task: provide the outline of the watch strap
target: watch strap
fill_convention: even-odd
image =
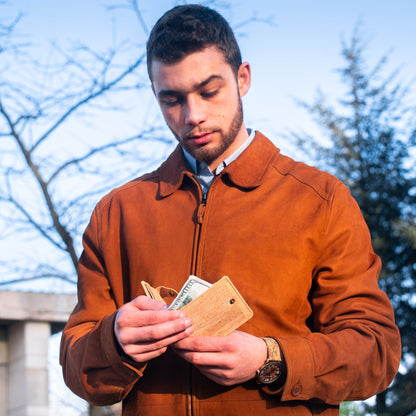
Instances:
[[[263,341],[266,343],[267,349],[267,358],[265,364],[271,361],[282,361],[282,356],[279,344],[278,343],[274,338],[270,337],[262,337]]]

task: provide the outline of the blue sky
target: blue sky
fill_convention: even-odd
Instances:
[[[267,135],[283,152],[297,159],[311,162],[283,137],[290,130],[305,131],[319,137],[321,133],[306,112],[295,103],[294,97],[308,102],[312,102],[318,87],[334,99],[342,96],[343,87],[335,70],[343,65],[340,51],[342,38],[349,39],[356,25],[361,21],[363,34],[368,41],[368,58],[372,66],[386,52],[391,51],[390,69],[401,68],[400,77],[404,83],[416,78],[416,56],[414,52],[416,4],[415,0],[295,0],[291,1],[273,0],[216,0],[215,5],[236,29],[244,60],[252,65],[252,87],[244,99],[246,125]],[[34,46],[33,53],[44,63],[52,63],[56,53],[51,46],[52,41],[63,49],[75,44],[84,43],[97,50],[106,50],[110,45],[126,41],[140,43],[144,49],[148,31],[162,14],[175,3],[171,0],[139,0],[146,29],[141,28],[133,14],[123,10],[111,13],[103,6],[113,3],[122,3],[128,0],[0,0],[0,22],[7,22],[19,12],[24,13],[13,35],[23,42],[29,42]],[[153,114],[161,115],[149,87],[123,102],[123,111],[110,113],[104,111],[88,112],[86,118],[72,117],[43,148],[43,157],[53,157],[58,160],[85,148],[85,143],[101,144],[106,140],[133,136],[146,125],[153,125]],[[144,166],[134,160],[135,175],[152,168],[169,152],[173,145],[153,145],[143,142],[140,152],[152,166]],[[57,197],[77,195],[78,187],[68,183],[56,189]],[[47,251],[44,246],[31,244],[30,251],[36,259],[43,258]],[[12,73],[20,82],[25,65],[14,65]],[[10,248],[10,239],[0,240],[0,252],[7,253]],[[239,25],[256,15],[259,20],[270,19],[273,24],[257,21],[240,27]],[[19,240],[19,250],[12,250],[16,257],[26,252]],[[44,129],[45,125],[35,125],[33,135]],[[47,90],[51,82],[45,77],[43,88]],[[29,83],[35,77],[29,71]],[[413,87],[412,96],[414,103],[416,89]],[[116,103],[113,94],[110,105]],[[130,178],[123,177],[116,180],[124,181]]]
[[[312,127],[309,117],[294,103],[293,96],[311,102],[318,87],[332,96],[337,96],[342,89],[338,75],[334,70],[343,64],[340,53],[342,36],[348,40],[357,23],[362,22],[362,31],[368,41],[368,55],[370,63],[375,63],[382,54],[391,50],[391,69],[401,67],[401,77],[405,82],[416,77],[416,55],[414,51],[416,2],[412,0],[301,0],[288,1],[276,0],[232,0],[217,2],[218,6],[228,3],[228,8],[217,7],[234,27],[254,15],[260,18],[271,18],[273,25],[257,22],[245,26],[238,34],[244,60],[250,62],[252,69],[252,87],[245,99],[246,125],[263,131],[279,145],[279,133],[287,129],[302,128],[306,130]],[[53,41],[62,44],[80,41],[99,47],[107,45],[115,38],[145,41],[146,37],[138,27],[137,21],[125,12],[118,12],[115,25],[110,14],[103,6],[117,2],[106,0],[13,0],[3,12],[12,13],[21,9],[25,14],[19,28],[20,32],[31,35],[32,42],[40,46],[45,53],[48,49],[47,43]],[[147,28],[151,27],[160,15],[175,3],[168,0],[144,0],[139,2]]]

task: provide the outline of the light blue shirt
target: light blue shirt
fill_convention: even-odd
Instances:
[[[217,167],[214,173],[210,170],[208,166],[205,162],[197,160],[184,149],[182,148],[186,159],[191,169],[195,174],[198,181],[204,194],[207,193],[216,175],[218,175],[225,167],[238,158],[243,151],[250,145],[255,136],[255,130],[248,129],[249,136],[245,142],[228,157]]]

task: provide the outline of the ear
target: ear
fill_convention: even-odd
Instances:
[[[239,92],[240,93],[240,97],[243,97],[248,91],[250,87],[251,83],[251,70],[250,66],[248,62],[243,62],[239,68],[237,76]]]

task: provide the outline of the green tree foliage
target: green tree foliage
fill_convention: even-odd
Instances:
[[[368,416],[368,413],[365,412],[365,407],[362,403],[358,402],[343,402],[340,407],[340,413],[339,411],[340,416]]]
[[[367,410],[382,415],[407,415],[416,408],[416,366],[414,361],[416,353],[416,204],[415,146],[416,142],[415,117],[416,109],[407,104],[410,88],[398,80],[398,71],[385,75],[388,56],[384,56],[375,66],[368,68],[365,45],[356,29],[350,41],[343,44],[342,50],[345,66],[339,71],[346,89],[345,95],[334,105],[328,104],[326,97],[320,92],[314,104],[301,103],[310,113],[329,141],[327,146],[313,136],[302,133],[294,133],[294,137],[302,150],[307,151],[318,164],[344,181],[359,204],[371,231],[374,248],[383,260],[383,268],[380,278],[380,286],[387,292],[395,308],[396,320],[402,335],[404,371],[396,377],[395,381],[388,391],[378,396],[375,406]]]

